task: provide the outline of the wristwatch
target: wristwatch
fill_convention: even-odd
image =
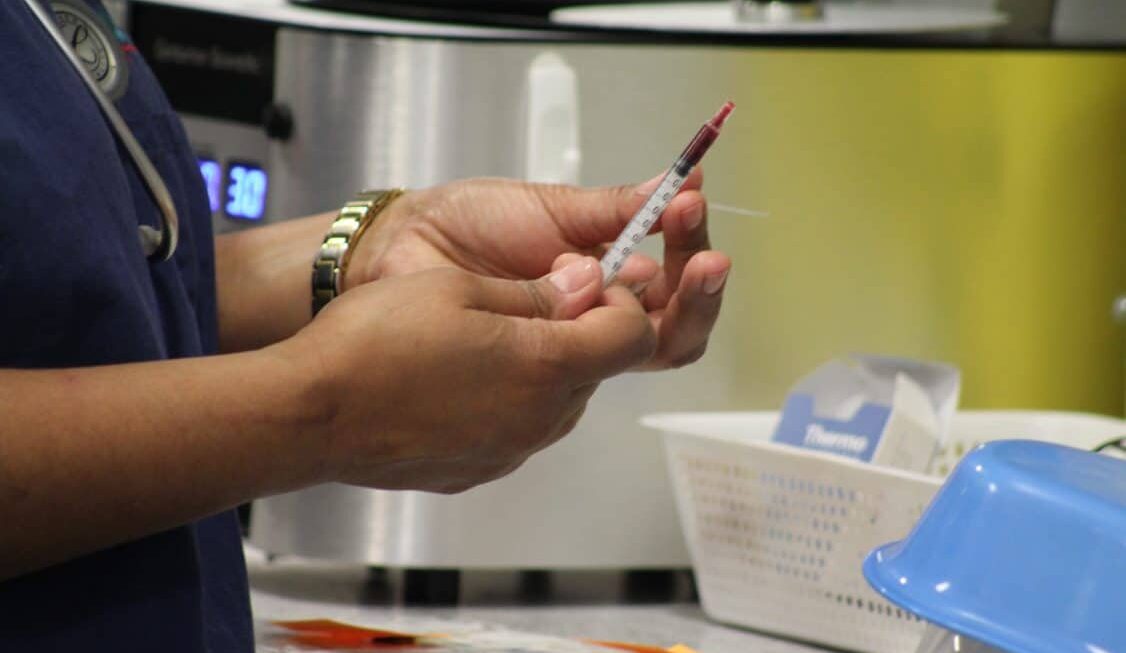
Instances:
[[[342,292],[342,283],[352,251],[359,239],[382,210],[403,193],[403,188],[386,190],[369,190],[359,193],[356,198],[344,205],[326,234],[314,260],[312,272],[312,311],[315,316],[321,309]]]

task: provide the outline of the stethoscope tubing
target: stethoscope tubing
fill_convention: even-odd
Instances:
[[[52,18],[36,0],[24,0],[27,5],[70,62],[94,97],[107,120],[126,149],[147,187],[160,212],[162,224],[159,232],[146,224],[140,227],[141,240],[146,256],[160,260],[169,260],[178,245],[178,216],[173,200],[159,172],[152,163],[111,101],[102,91],[65,40]]]

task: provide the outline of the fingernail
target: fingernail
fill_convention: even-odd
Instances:
[[[703,221],[705,214],[705,207],[702,203],[696,205],[685,214],[684,225],[687,230],[695,230]]]
[[[635,190],[635,194],[643,196],[647,196],[651,194],[656,190],[664,176],[665,173],[662,173],[649,180],[636,186]]]
[[[568,294],[579,290],[594,280],[597,266],[592,258],[584,257],[583,259],[573,262],[551,274],[548,278],[549,282],[560,292]]]
[[[703,282],[702,287],[704,293],[710,295],[716,294],[723,287],[728,274],[727,270],[719,273],[706,276]]]

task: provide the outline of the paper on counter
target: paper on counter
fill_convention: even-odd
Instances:
[[[435,653],[608,653],[609,649],[623,650],[632,653],[696,653],[682,643],[668,649],[631,643],[570,639],[498,628],[490,628],[475,624],[448,624],[447,632],[413,633],[404,628],[379,628],[359,626],[328,619],[311,619],[296,621],[276,621],[270,623],[282,630],[258,648],[259,653],[298,653],[393,650],[406,652],[415,651],[431,651]]]

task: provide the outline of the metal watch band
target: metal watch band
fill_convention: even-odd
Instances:
[[[356,198],[344,205],[326,234],[313,263],[312,276],[312,312],[315,316],[321,309],[342,292],[341,284],[353,249],[358,240],[382,210],[403,193],[402,189],[369,190],[359,193]]]

